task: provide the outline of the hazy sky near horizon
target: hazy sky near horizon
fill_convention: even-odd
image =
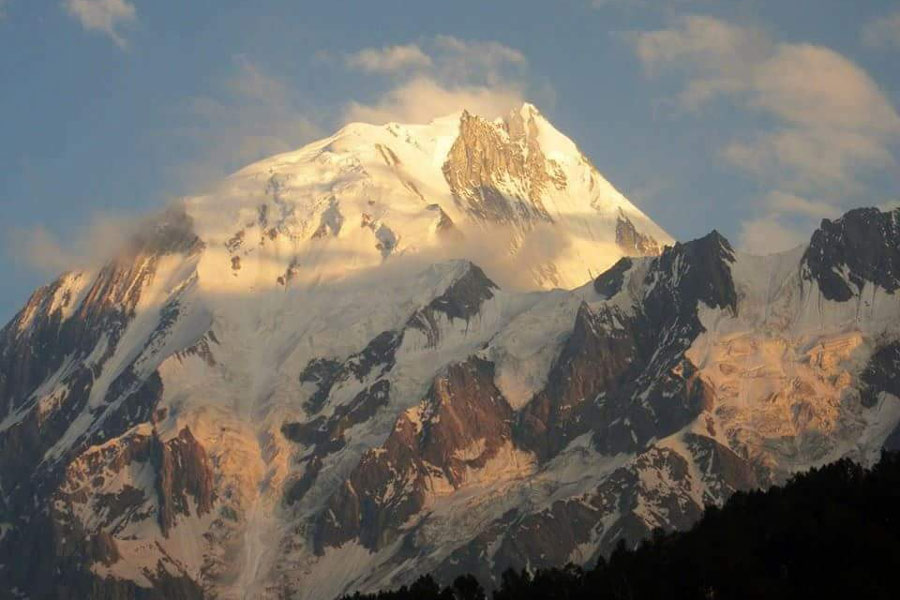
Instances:
[[[0,321],[7,321],[35,288],[60,271],[100,256],[135,219],[182,195],[202,192],[214,181],[248,163],[327,135],[349,120],[419,122],[465,107],[487,115],[529,100],[577,144],[611,182],[677,239],[690,239],[716,228],[741,248],[755,252],[777,251],[803,241],[820,220],[859,205],[893,205],[900,197],[900,2],[893,0],[734,0],[607,0],[406,2],[171,0],[0,0],[0,283]]]

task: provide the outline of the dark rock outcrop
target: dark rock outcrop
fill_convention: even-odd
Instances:
[[[859,387],[861,400],[864,406],[871,407],[876,405],[881,394],[887,393],[900,398],[900,342],[892,342],[877,349],[872,355],[859,377]],[[883,446],[886,451],[900,451],[900,425],[888,435]]]
[[[312,448],[301,460],[306,466],[302,476],[289,484],[285,493],[285,501],[290,505],[300,500],[312,486],[321,469],[323,459],[330,454],[339,451],[347,444],[344,435],[345,431],[370,419],[382,408],[389,403],[390,383],[385,379],[381,379],[361,392],[349,403],[337,407],[331,417],[320,416],[311,421],[303,423],[285,423],[281,429],[283,436],[292,441]]]
[[[621,289],[624,283],[626,273],[631,269],[634,263],[630,257],[623,257],[594,281],[594,288],[597,293],[608,299],[616,295]]]
[[[595,311],[584,303],[578,310],[573,331],[550,372],[547,385],[520,414],[517,433],[523,447],[532,449],[546,461],[580,435],[592,431],[597,447],[608,454],[639,451],[652,438],[660,439],[680,429],[712,403],[712,394],[684,353],[703,330],[697,314],[699,301],[709,306],[737,310],[737,298],[730,270],[734,255],[728,242],[715,232],[703,238],[668,248],[652,261],[641,285],[645,292],[630,312],[605,304]],[[621,287],[629,263],[621,261],[596,281],[594,286],[608,292]]]
[[[872,355],[859,377],[861,398],[864,405],[870,407],[876,405],[879,393],[886,392],[900,398],[900,342],[894,342],[879,347]]]
[[[693,461],[699,472],[707,489],[708,497],[704,498],[704,504],[714,504],[730,496],[737,491],[746,491],[757,489],[761,483],[754,468],[743,458],[730,449],[712,438],[688,432],[684,437],[687,447],[693,455]]]
[[[429,346],[435,346],[440,338],[440,329],[436,315],[442,314],[451,320],[459,319],[467,322],[479,313],[483,304],[494,297],[494,292],[498,288],[477,265],[467,262],[465,266],[465,272],[449,285],[446,290],[422,308],[414,312],[401,329],[384,331],[371,340],[362,350],[343,359],[335,358],[317,358],[310,360],[299,376],[299,382],[313,384],[316,388],[304,404],[308,414],[316,414],[321,410],[334,388],[353,378],[360,382],[383,377],[392,370],[396,362],[395,354],[400,347],[408,329],[418,330],[427,337]]]
[[[803,257],[805,279],[816,282],[825,299],[843,302],[860,293],[866,282],[872,282],[892,294],[900,287],[900,208],[885,213],[875,208],[861,208],[849,212],[835,220],[824,219],[819,228],[812,236],[810,244]]]
[[[616,225],[616,242],[622,251],[627,256],[655,256],[659,254],[661,250],[659,243],[652,236],[639,232],[633,223],[620,209]]]
[[[466,272],[459,278],[442,294],[434,299],[427,305],[413,314],[406,323],[406,327],[419,330],[427,337],[429,347],[434,347],[440,342],[440,330],[437,318],[438,313],[445,315],[449,320],[463,320],[467,322],[480,313],[483,304],[494,297],[494,291],[499,289],[484,273],[479,267],[468,262]]]
[[[360,351],[342,360],[333,358],[315,358],[310,361],[299,376],[300,383],[310,383],[315,385],[316,389],[305,402],[304,407],[309,414],[316,414],[321,410],[335,386],[347,381],[352,377],[361,382],[370,376],[381,377],[392,369],[395,363],[395,354],[403,340],[403,330],[399,331],[385,331],[374,338]]]
[[[188,500],[188,496],[193,498],[197,514],[202,515],[211,511],[214,498],[212,473],[205,450],[193,436],[186,426],[177,436],[164,443],[155,435],[151,447],[151,459],[156,471],[156,489],[158,496],[158,521],[164,536],[168,536],[170,529],[175,525],[178,514],[191,515],[191,506]]]

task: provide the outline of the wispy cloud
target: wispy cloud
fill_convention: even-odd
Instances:
[[[346,63],[349,67],[368,72],[381,72],[388,73],[402,71],[407,69],[428,67],[432,65],[432,59],[416,44],[388,46],[381,48],[367,48],[346,56]]]
[[[184,219],[184,206],[177,201],[161,210],[151,214],[135,215],[96,213],[81,227],[74,227],[63,236],[58,236],[41,226],[30,228],[10,228],[6,232],[7,253],[16,261],[47,275],[56,275],[65,271],[97,268],[134,248],[134,244],[163,220],[191,227],[190,221]]]
[[[794,214],[815,219],[833,218],[838,216],[839,210],[829,203],[810,200],[789,192],[776,190],[769,193],[765,199],[765,205],[770,214]]]
[[[205,187],[232,171],[269,155],[294,149],[323,135],[324,131],[301,95],[283,78],[267,72],[261,66],[244,56],[236,56],[233,61],[233,73],[215,93],[191,98],[184,109],[190,125],[179,127],[178,133],[196,148],[196,159],[180,165],[175,176],[182,188],[194,190]]]
[[[863,69],[845,57],[825,47],[808,44],[775,43],[761,30],[733,25],[711,17],[695,16],[680,19],[673,28],[635,34],[633,38],[637,55],[651,74],[665,68],[679,69],[685,74],[686,83],[677,100],[685,109],[698,109],[714,99],[725,98],[742,108],[771,118],[777,125],[752,138],[735,140],[725,148],[725,156],[741,167],[761,175],[773,175],[781,180],[794,178],[794,183],[812,184],[819,181],[852,185],[857,169],[867,166],[884,167],[893,163],[889,145],[900,136],[900,117],[879,87]]]
[[[499,116],[523,101],[527,60],[520,51],[495,41],[471,41],[443,35],[431,38],[420,43],[376,49],[368,48],[348,56],[347,65],[388,76],[388,87],[374,100],[363,102],[358,101],[349,103],[344,112],[345,120],[380,123],[394,121],[418,123],[462,109],[489,117]]]
[[[793,217],[810,218],[826,213],[846,193],[863,191],[865,174],[897,166],[891,148],[900,138],[900,117],[884,93],[862,67],[827,47],[809,44],[777,42],[759,28],[738,25],[707,16],[680,17],[667,29],[632,33],[630,38],[636,53],[650,76],[676,72],[685,80],[675,100],[683,110],[697,112],[715,100],[724,100],[748,114],[765,118],[768,125],[749,135],[738,136],[723,144],[721,155],[731,164],[758,179],[761,185],[784,191],[767,197],[761,206],[765,216],[748,224],[745,237],[749,240],[766,238],[761,234],[765,222],[773,240],[790,241],[787,222]],[[800,202],[801,196],[817,200]]]
[[[461,109],[466,109],[475,114],[490,117],[501,115],[524,101],[521,90],[515,87],[493,88],[482,86],[455,85],[447,86],[429,77],[418,77],[392,88],[373,103],[367,104],[354,102],[349,104],[345,113],[347,120],[377,123],[395,121],[409,123],[424,123],[436,117],[452,113]]]
[[[808,231],[803,231],[797,227],[786,224],[780,219],[771,215],[752,219],[742,222],[738,242],[740,249],[751,254],[764,255],[793,248],[809,240]]]
[[[630,36],[635,51],[649,75],[656,76],[663,70],[675,70],[685,76],[686,84],[678,96],[678,101],[685,109],[695,109],[707,101],[720,95],[747,91],[753,76],[753,70],[771,54],[772,42],[764,33],[755,29],[740,27],[709,16],[690,16],[678,19],[672,28],[651,31],[633,32]]]
[[[256,62],[243,55],[234,57],[232,75],[213,92],[192,98],[179,110],[177,132],[196,159],[179,162],[169,173],[176,188],[191,193],[205,189],[229,173],[266,156],[294,149],[325,135],[341,124],[351,121],[382,123],[391,121],[422,122],[465,108],[478,114],[491,117],[503,114],[523,101],[525,57],[516,50],[492,41],[470,42],[447,36],[438,36],[420,42],[364,49],[338,57],[321,52],[315,59],[363,72],[373,79],[364,86],[381,89],[368,101],[351,101],[336,109],[323,106],[294,86],[289,79],[268,71]]]
[[[495,83],[500,84],[512,77],[520,77],[523,69],[527,66],[527,59],[520,51],[495,41],[480,41],[466,40],[446,35],[440,35],[433,40],[439,68],[438,75],[451,81],[471,81],[489,85]]]
[[[756,254],[766,254],[794,247],[808,240],[810,225],[824,218],[834,218],[840,215],[840,209],[826,202],[811,200],[783,190],[774,190],[764,197],[756,216],[742,223],[738,241],[739,247],[748,252]]]
[[[892,48],[900,49],[900,9],[896,9],[894,12],[872,20],[864,25],[862,31],[862,42],[868,46],[878,48]]]
[[[84,29],[108,35],[119,47],[126,48],[127,42],[120,31],[121,27],[136,21],[136,7],[127,0],[64,0],[63,7],[72,17],[79,21]]]
[[[698,5],[703,4],[709,5],[714,3],[718,0],[587,0],[590,5],[596,9],[607,9],[611,8],[622,9],[636,9],[671,12],[683,11],[687,5],[694,4]]]

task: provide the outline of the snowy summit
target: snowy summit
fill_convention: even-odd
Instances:
[[[428,262],[458,258],[475,260],[501,282],[527,289],[570,288],[588,281],[624,255],[655,254],[672,239],[601,176],[570,139],[561,134],[529,103],[492,122],[464,111],[440,118],[426,125],[347,125],[333,136],[246,167],[225,180],[211,195],[190,199],[186,209],[207,249],[203,263],[204,281],[217,280],[224,288],[267,287],[332,280],[381,264],[393,257],[422,253]]]

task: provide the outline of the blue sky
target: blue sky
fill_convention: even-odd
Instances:
[[[246,163],[326,135],[350,119],[416,121],[463,106],[488,112],[525,99],[534,102],[555,125],[573,138],[607,178],[678,239],[689,239],[717,228],[738,245],[752,251],[778,250],[803,239],[821,219],[858,205],[892,205],[900,196],[900,5],[894,0],[745,0],[607,0],[406,2],[169,0],[0,0],[0,225],[0,320],[7,321],[35,287],[62,270],[101,256],[129,222],[179,196],[194,193]]]

